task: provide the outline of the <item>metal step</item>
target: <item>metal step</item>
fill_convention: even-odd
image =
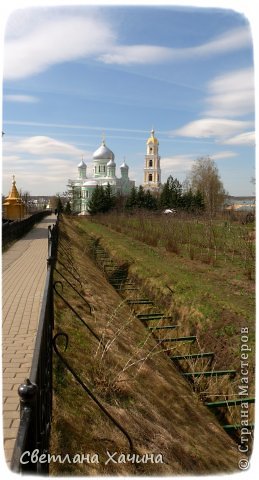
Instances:
[[[120,276],[113,277],[112,275],[112,279],[111,277],[110,281],[116,282],[120,283],[118,282],[126,281],[127,277],[125,274],[121,274]]]
[[[240,424],[232,424],[228,425],[229,424],[221,426],[226,430],[228,431],[229,430],[238,430],[244,428],[242,425]],[[250,429],[254,429],[254,424],[249,424],[244,427]]]
[[[150,314],[147,313],[143,314],[138,314],[135,316],[142,321],[161,320],[159,319],[172,319],[172,317],[164,316],[164,314],[160,313],[152,313]]]
[[[214,353],[213,352],[210,352],[206,353],[199,353],[191,354],[181,355],[171,356],[170,358],[173,360],[185,360],[201,358],[214,357]]]
[[[147,326],[148,330],[154,331],[158,330],[171,329],[179,328],[179,325],[169,325],[171,326],[166,326],[152,327],[148,327]]]
[[[129,287],[131,286],[127,287],[127,286],[122,288],[118,288],[119,291],[125,291],[123,290],[132,291],[136,291],[140,289],[136,287]],[[116,287],[115,285],[114,287]]]
[[[220,376],[229,375],[232,377],[234,377],[236,375],[236,371],[234,370],[222,370],[218,371],[214,370],[214,371],[193,372],[182,373],[186,377],[198,377],[202,376],[206,377],[215,376]]]
[[[184,341],[191,342],[195,342],[197,338],[195,337],[197,336],[183,336],[185,337],[181,337],[169,338],[161,339],[161,342],[177,342]]]
[[[205,402],[205,405],[210,408],[226,406],[234,406],[239,405],[243,403],[255,403],[255,398],[240,398],[236,399],[230,400],[211,402]]]
[[[146,305],[153,305],[153,301],[146,299],[134,299],[136,300],[132,299],[134,300],[128,300],[125,302],[129,305],[136,305],[138,304],[143,305],[141,304]]]

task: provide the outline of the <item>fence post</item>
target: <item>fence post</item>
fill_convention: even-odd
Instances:
[[[21,465],[21,457],[24,453],[24,461],[22,470],[32,472],[37,470],[37,464],[31,462],[31,454],[35,448],[38,428],[37,424],[36,405],[38,386],[34,384],[27,378],[24,383],[20,385],[18,389],[18,393],[20,398],[20,423],[22,428],[20,430],[21,437],[26,436],[27,442],[27,448],[26,452],[21,451],[18,447],[17,454],[20,458],[16,458],[16,467]],[[18,437],[16,442],[19,446],[19,441]],[[29,429],[26,427],[30,425]]]

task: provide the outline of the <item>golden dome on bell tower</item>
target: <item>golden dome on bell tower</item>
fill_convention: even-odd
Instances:
[[[154,143],[152,144],[157,144],[157,145],[159,144],[158,140],[154,135],[155,132],[153,128],[152,128],[151,132],[151,136],[148,138],[147,143],[147,144]]]

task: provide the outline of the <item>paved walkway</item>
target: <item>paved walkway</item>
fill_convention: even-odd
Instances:
[[[3,393],[3,410],[4,446],[7,463],[10,462],[19,424],[19,399],[17,391],[20,384],[29,376],[43,294],[47,270],[48,240],[48,226],[56,222],[56,217],[53,213],[51,216],[46,217],[39,223],[25,236],[13,244],[3,255],[3,276],[2,283],[3,287],[2,336]]]

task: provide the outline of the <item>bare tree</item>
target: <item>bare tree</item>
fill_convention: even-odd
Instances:
[[[24,191],[23,193],[21,189],[20,192],[20,196],[23,201],[25,205],[25,210],[26,214],[28,213],[29,209],[29,205],[31,197],[31,196],[29,191]]]
[[[192,170],[189,178],[192,190],[195,192],[199,191],[203,196],[205,202],[205,206],[208,213],[213,216],[216,212],[218,210],[222,207],[226,193],[217,168],[214,161],[209,157],[202,157],[197,159],[192,168]]]

